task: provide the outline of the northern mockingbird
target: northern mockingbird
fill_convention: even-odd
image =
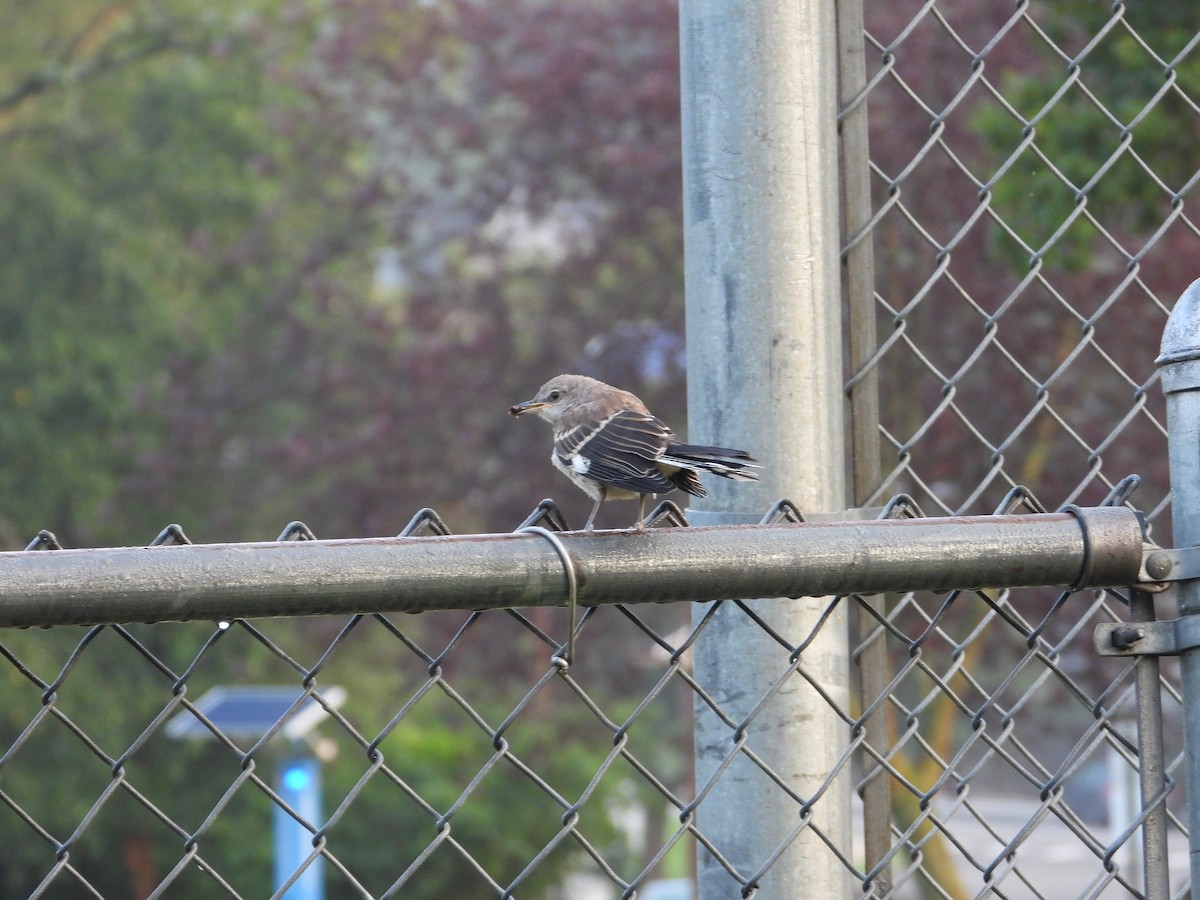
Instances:
[[[697,477],[697,469],[739,481],[757,481],[755,460],[744,451],[718,447],[685,444],[633,394],[586,376],[566,374],[557,376],[541,387],[534,398],[509,408],[513,417],[532,412],[549,423],[553,430],[552,464],[596,502],[584,527],[590,531],[602,501],[638,498],[639,508],[636,529],[642,529],[646,495],[670,492],[677,488],[700,498],[708,494]]]

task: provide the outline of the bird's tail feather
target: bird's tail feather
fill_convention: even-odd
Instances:
[[[660,459],[662,463],[700,469],[724,477],[737,481],[758,481],[758,474],[751,470],[759,467],[758,462],[745,451],[713,446],[676,444],[669,447]]]

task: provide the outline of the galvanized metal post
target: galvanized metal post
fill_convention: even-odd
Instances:
[[[1166,773],[1159,657],[1153,655],[1141,655],[1136,662],[1136,715],[1139,774],[1140,804],[1143,817],[1141,857],[1144,894],[1148,900],[1164,900],[1171,895],[1167,853],[1168,823],[1165,793]],[[1130,595],[1130,617],[1132,622],[1153,622],[1155,618],[1153,594],[1133,588]]]
[[[1200,283],[1199,279],[1191,284],[1179,298],[1165,328],[1158,360],[1167,407],[1170,474],[1172,493],[1173,543],[1178,547],[1200,546]],[[1185,762],[1188,796],[1191,884],[1200,886],[1200,648],[1192,648],[1180,654],[1184,714]],[[1200,580],[1181,581],[1178,587],[1181,614],[1200,615]]]
[[[866,88],[867,83],[862,0],[836,0],[839,54],[840,178],[842,201],[842,235],[850,378],[847,389],[849,403],[852,500],[858,506],[867,504],[880,485],[881,451],[878,381],[879,368],[871,362],[877,350],[875,280],[872,234],[868,226],[872,216]],[[880,896],[888,896],[893,888],[890,858],[894,843],[891,830],[891,782],[886,771],[867,748],[880,756],[888,755],[890,704],[883,704],[862,723],[867,745],[860,757],[863,774],[859,790],[862,803],[864,869],[872,886]],[[889,683],[886,643],[877,619],[887,611],[884,595],[858,597],[855,630],[860,710],[870,709]]]
[[[766,464],[760,484],[710,484],[711,496],[688,512],[694,525],[752,520],[781,495],[810,511],[842,510],[846,507],[836,118],[837,50],[834,5],[822,0],[682,0],[681,7],[685,245],[690,440],[746,448]],[[803,671],[823,687],[830,701],[788,670],[788,655],[769,634],[737,609],[726,604],[695,646],[695,674],[728,719],[739,723],[778,679],[790,679],[755,718],[744,736],[757,757],[803,798],[813,798],[848,745],[849,731],[829,703],[849,708],[849,659],[846,609],[837,609],[802,653]],[[850,872],[810,828],[788,843],[800,823],[801,806],[736,747],[740,731],[698,701],[695,742],[699,829],[724,860],[702,847],[698,852],[698,897],[707,900],[756,893],[759,898],[839,897],[850,895]],[[754,606],[772,630],[797,646],[813,635],[825,602],[771,600]],[[851,778],[839,777],[813,808],[813,823],[849,859]]]

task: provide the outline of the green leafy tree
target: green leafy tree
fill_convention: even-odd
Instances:
[[[295,4],[266,0],[253,4],[40,4],[28,21],[42,36],[0,62],[0,290],[0,517],[12,547],[48,526],[69,546],[141,542],[175,519],[199,539],[271,538],[289,518],[308,518],[323,537],[397,531],[417,507],[437,503],[461,531],[493,522],[511,528],[555,483],[545,459],[545,434],[512,425],[503,412],[557,370],[585,368],[638,388],[677,386],[681,377],[675,5],[526,2],[501,9],[467,2]],[[229,748],[142,737],[212,632],[201,625],[136,630],[143,653],[118,629],[103,629],[80,647],[83,631],[7,634],[0,747],[18,747],[0,768],[15,804],[47,831],[42,836],[8,806],[2,814],[5,893],[26,895],[55,867],[55,845],[87,823],[70,848],[71,865],[107,895],[145,895],[181,859],[182,836],[120,788],[88,818],[121,759],[124,777],[186,831],[200,828],[244,765]],[[512,880],[563,815],[520,778],[485,780],[453,826],[496,880]],[[397,810],[396,788],[380,783],[361,793],[331,836],[356,877],[383,889],[432,831],[427,809]],[[471,760],[495,750],[484,734],[432,705],[381,742],[382,752],[440,808],[461,793]],[[268,799],[243,786],[202,836],[198,851],[248,894],[261,893],[269,878]],[[604,757],[605,743],[574,741],[544,725],[561,700],[534,705],[511,729],[511,750],[569,798],[581,797]],[[346,715],[384,727],[407,685],[380,673],[396,642],[366,637],[333,675],[353,697]],[[299,673],[253,643],[225,636],[187,679],[189,697],[219,683],[299,683]],[[516,639],[460,663],[456,678],[490,720],[502,721],[516,701],[494,687],[526,645]],[[343,623],[273,622],[271,637],[298,659],[318,660]],[[589,838],[620,856],[606,801],[624,786],[615,773],[598,783],[583,813]],[[371,761],[350,741],[327,772],[329,797],[344,797]],[[411,889],[449,896],[471,876],[439,852]],[[578,861],[569,843],[546,859],[525,883],[543,893]],[[212,896],[209,877],[189,866],[171,896]],[[435,643],[459,627],[448,617],[425,617],[412,629]],[[624,671],[600,666],[591,681],[600,697],[619,690]],[[77,896],[78,881],[59,870],[45,896]],[[394,855],[377,837],[396,822],[404,826]],[[511,839],[487,841],[508,815]],[[399,254],[399,277],[388,277],[388,254]],[[75,721],[96,750],[48,707]]]
[[[224,538],[261,537],[298,516],[329,536],[395,533],[420,506],[435,505],[459,531],[515,527],[541,497],[565,487],[545,465],[545,435],[513,423],[504,411],[558,371],[585,369],[654,395],[682,384],[676,12],[670,3],[521,2],[501,9],[463,1],[399,6],[382,0],[360,0],[320,7],[298,28],[265,37],[274,72],[302,99],[275,119],[285,139],[271,169],[281,171],[281,201],[261,223],[266,253],[292,248],[275,285],[242,310],[235,333],[218,355],[176,366],[171,381],[172,439],[149,458],[129,490],[152,501],[189,482],[234,485],[241,502],[218,507],[210,492],[196,495],[206,522]],[[315,35],[305,53],[294,50],[297,33]],[[570,510],[587,505],[567,495]]]
[[[21,13],[22,23],[45,33],[46,59],[36,60],[27,47],[0,65],[0,145],[5,176],[0,187],[0,434],[0,517],[7,537],[29,539],[41,527],[53,528],[69,544],[148,538],[162,525],[119,503],[120,485],[137,471],[143,453],[163,440],[169,367],[178,358],[207,353],[224,334],[224,321],[253,285],[215,254],[242,241],[255,211],[269,201],[270,188],[255,167],[271,138],[259,112],[263,77],[248,49],[249,35],[202,18],[177,15],[157,4],[43,4]]]
[[[1006,71],[1000,81],[1009,110],[992,103],[980,109],[975,122],[993,150],[1013,150],[1012,165],[995,184],[995,208],[1022,244],[1005,246],[1025,264],[1031,253],[1048,253],[1050,261],[1073,271],[1083,271],[1110,252],[1106,239],[1127,243],[1136,251],[1138,237],[1153,234],[1195,179],[1194,145],[1197,131],[1194,98],[1200,94],[1200,58],[1185,52],[1195,33],[1195,9],[1185,0],[1125,8],[1118,17],[1109,6],[1076,0],[1051,6],[1037,12],[1046,40],[1034,40],[1035,65]]]

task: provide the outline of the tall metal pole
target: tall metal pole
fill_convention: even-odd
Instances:
[[[881,453],[878,377],[880,369],[871,362],[878,348],[876,326],[875,275],[872,234],[868,227],[872,214],[866,88],[867,82],[862,0],[836,0],[839,53],[839,95],[841,155],[842,232],[850,378],[848,386],[852,497],[854,505],[865,505],[880,485]],[[883,897],[893,890],[890,856],[894,843],[891,828],[891,782],[885,770],[865,748],[862,755],[863,861],[873,888]],[[888,606],[884,595],[858,597],[856,627],[859,709],[870,709],[887,687],[889,680],[885,632],[878,623]],[[890,743],[889,704],[882,704],[863,722],[867,749],[886,757]]]
[[[1172,506],[1173,542],[1179,548],[1200,546],[1200,282],[1199,278],[1184,291],[1172,312],[1163,336],[1158,364],[1166,397]],[[1191,885],[1200,886],[1200,647],[1180,653],[1183,702],[1186,780],[1188,795]],[[1183,615],[1200,615],[1200,580],[1188,580],[1178,584],[1180,609]]]
[[[1136,718],[1139,758],[1140,805],[1143,816],[1141,856],[1144,894],[1148,898],[1168,898],[1171,894],[1168,861],[1168,817],[1165,797],[1166,775],[1159,657],[1152,655],[1142,655],[1137,658],[1135,676],[1136,700]],[[1130,618],[1132,622],[1151,622],[1155,621],[1154,594],[1133,588],[1130,594]]]
[[[759,484],[710,484],[711,496],[688,512],[694,525],[753,520],[776,499],[786,496],[808,512],[846,508],[836,122],[837,49],[834,4],[812,0],[681,0],[685,253],[690,440],[745,448],[766,463]],[[751,604],[768,626],[795,648],[817,633],[801,654],[801,668],[830,696],[828,701],[789,667],[789,654],[770,634],[735,606],[724,604],[695,645],[694,672],[723,715],[698,700],[695,739],[699,829],[721,858],[703,846],[698,851],[698,897],[707,900],[756,892],[758,898],[841,897],[850,894],[850,873],[809,827],[793,839],[803,808],[751,758],[751,753],[804,801],[814,798],[847,747],[849,732],[829,703],[849,709],[848,620],[844,606],[818,626],[826,602],[802,600]],[[811,824],[850,858],[850,776],[845,770],[813,806]],[[781,679],[784,683],[743,731],[737,726]]]

